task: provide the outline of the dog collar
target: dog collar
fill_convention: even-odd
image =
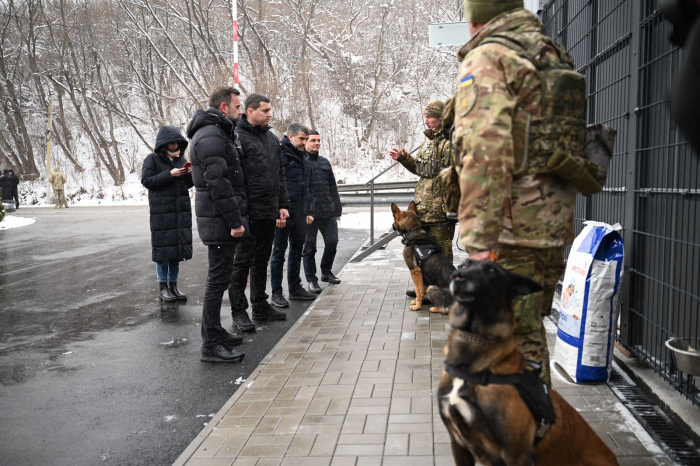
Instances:
[[[470,383],[486,386],[491,384],[498,385],[514,385],[529,410],[538,424],[538,428],[535,434],[534,443],[536,447],[556,420],[556,414],[552,403],[548,385],[539,378],[542,367],[533,361],[526,361],[526,365],[533,368],[516,374],[495,374],[488,370],[472,373],[464,371],[458,367],[445,363],[445,371],[455,377]]]
[[[397,233],[401,234],[402,238],[402,242],[405,246],[407,240],[409,240],[414,236],[420,235],[422,233],[422,229],[410,231],[408,232],[401,232],[403,231],[396,229]]]
[[[467,332],[463,330],[457,329],[453,329],[456,333],[460,335],[460,338],[464,341],[471,343],[478,343],[482,344],[491,343],[492,339],[478,334]]]

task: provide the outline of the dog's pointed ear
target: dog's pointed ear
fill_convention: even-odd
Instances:
[[[391,210],[394,217],[396,217],[401,211],[399,207],[394,203],[392,203],[391,206]]]
[[[543,286],[528,277],[519,274],[511,273],[511,277],[513,286],[513,290],[516,296],[519,295],[526,295],[544,290]]]
[[[411,201],[408,208],[409,211],[414,213],[414,214],[418,215],[416,202],[412,201]]]

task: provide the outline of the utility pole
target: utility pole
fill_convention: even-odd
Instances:
[[[237,9],[237,0],[232,0],[232,17],[233,23],[232,27],[233,39],[234,69],[234,87],[239,90],[239,71],[238,48],[238,32]]]
[[[46,195],[46,203],[50,205],[51,185],[49,179],[51,172],[50,165],[51,167],[52,132],[52,110],[53,104],[51,96],[49,94],[48,115],[48,121],[46,133],[46,180],[47,184]]]

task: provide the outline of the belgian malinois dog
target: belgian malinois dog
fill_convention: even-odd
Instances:
[[[534,373],[534,385],[540,396],[540,406],[548,403],[549,414],[556,414],[553,423],[542,423],[536,413],[545,411],[532,410],[522,394],[526,362],[513,337],[515,318],[511,302],[513,298],[542,290],[540,285],[526,277],[509,272],[493,262],[466,261],[453,273],[450,287],[455,299],[449,311],[449,318],[452,329],[444,350],[446,358],[437,396],[440,414],[450,434],[453,456],[457,465],[557,465],[618,465],[616,457],[578,413],[553,390],[549,389]],[[515,384],[507,380],[514,378],[519,381]],[[487,377],[499,380],[489,383]],[[533,381],[533,372],[526,379]]]
[[[430,308],[431,312],[446,314],[448,306],[452,303],[453,299],[448,287],[451,275],[455,268],[442,249],[435,238],[422,228],[417,212],[416,204],[412,200],[407,211],[403,211],[395,204],[391,205],[394,221],[393,227],[402,238],[402,242],[405,246],[403,253],[404,260],[410,271],[416,292],[416,298],[411,303],[410,309],[415,311],[420,309],[426,296],[430,299],[434,306]]]

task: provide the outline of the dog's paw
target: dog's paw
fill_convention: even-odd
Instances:
[[[431,307],[430,307],[429,311],[433,313],[438,313],[443,314],[439,307],[435,306]]]
[[[419,302],[417,303],[413,303],[415,304],[410,307],[410,310],[416,311],[420,309],[422,305],[423,304]]]
[[[415,305],[416,304],[416,300],[415,299],[410,302],[411,305]]]

